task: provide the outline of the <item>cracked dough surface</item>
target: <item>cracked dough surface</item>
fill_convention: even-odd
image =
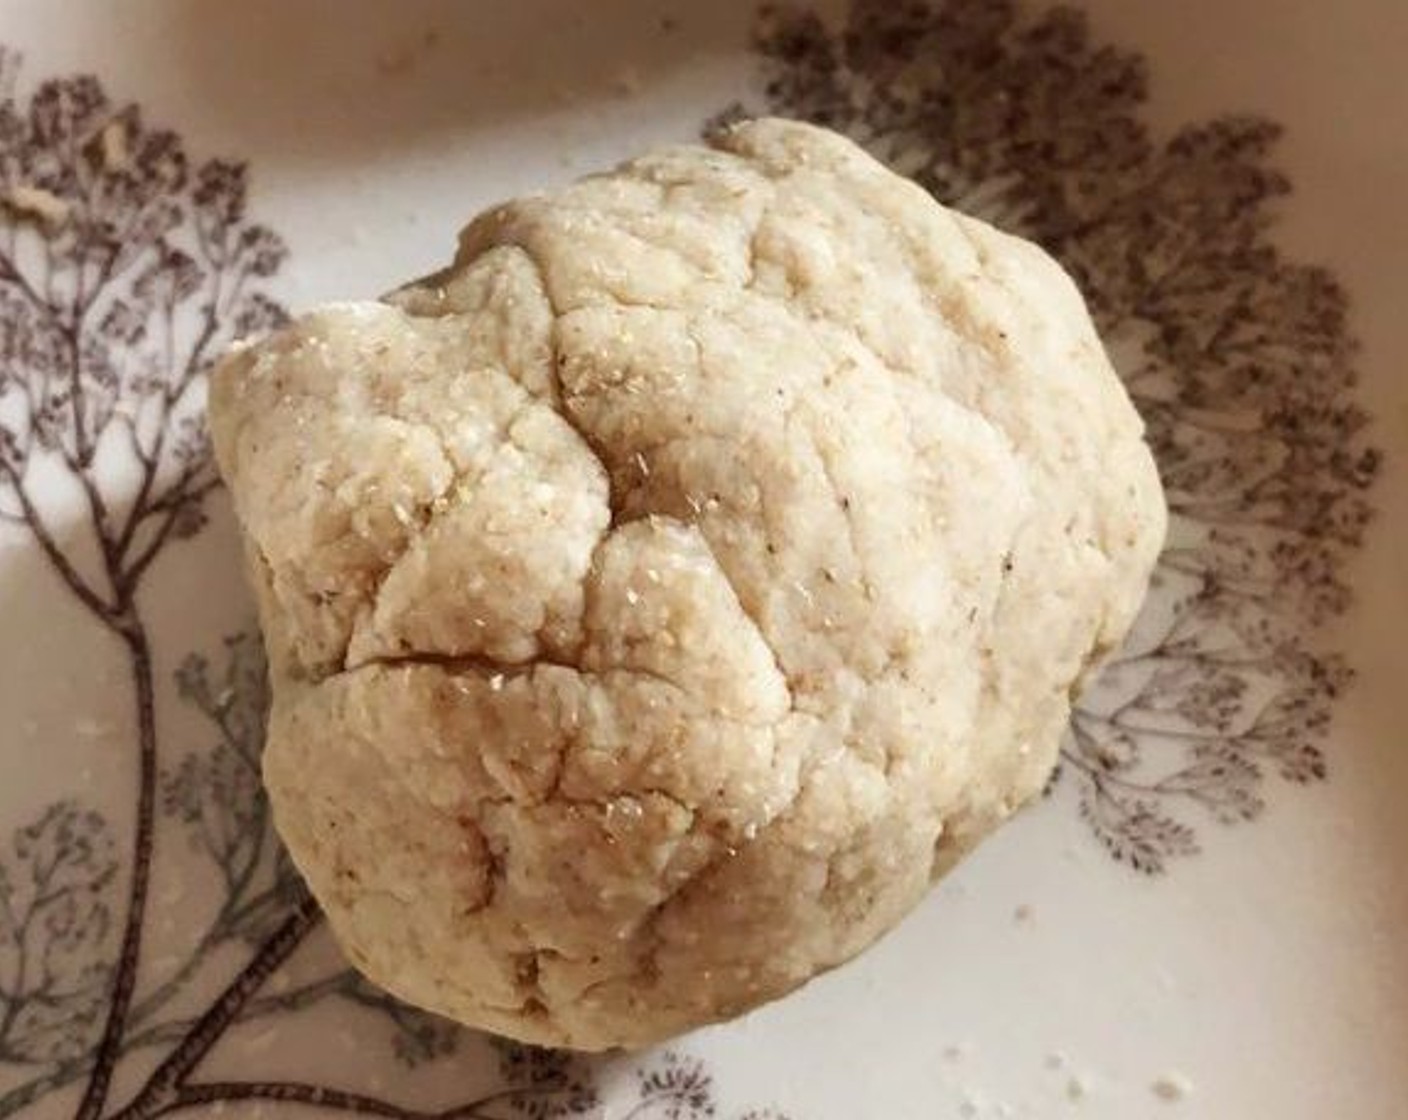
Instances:
[[[902,917],[958,856],[1043,787],[1082,676],[1122,637],[1140,604],[1165,525],[1162,494],[1137,416],[1107,361],[1075,286],[1039,248],[946,209],[834,133],[767,119],[641,158],[552,194],[512,201],[473,220],[449,269],[380,301],[329,306],[227,359],[213,375],[210,414],[217,453],[245,535],[275,686],[264,770],[279,829],[349,956],[370,977],[407,1001],[525,1041],[587,1049],[642,1045],[776,997],[857,953]]]

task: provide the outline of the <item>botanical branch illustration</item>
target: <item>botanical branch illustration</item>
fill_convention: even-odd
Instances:
[[[1228,824],[1258,815],[1269,776],[1302,783],[1325,777],[1322,745],[1333,703],[1350,678],[1348,668],[1318,635],[1321,625],[1348,605],[1343,562],[1362,542],[1379,455],[1363,441],[1364,415],[1353,400],[1354,354],[1343,291],[1328,272],[1287,261],[1271,241],[1275,203],[1290,187],[1269,162],[1279,129],[1261,118],[1226,117],[1157,139],[1141,118],[1148,85],[1141,58],[1091,41],[1083,15],[1063,7],[1023,16],[1013,0],[948,0],[938,3],[855,0],[838,32],[802,8],[770,8],[757,29],[756,45],[768,61],[767,108],[844,130],[945,201],[1040,241],[1079,279],[1113,358],[1145,418],[1175,519],[1156,582],[1158,594],[1121,658],[1084,699],[1063,754],[1063,772],[1079,784],[1083,813],[1112,854],[1149,873],[1198,847],[1188,810]]]
[[[123,643],[133,683],[139,766],[136,815],[118,948],[98,1051],[78,1117],[93,1120],[101,1113],[134,998],[149,884],[156,805],[157,753],[150,643],[137,594],[143,578],[169,541],[193,535],[204,522],[203,501],[216,482],[200,418],[201,376],[211,355],[237,335],[276,323],[282,312],[257,286],[281,264],[285,250],[271,230],[245,220],[246,179],[240,166],[217,161],[192,166],[175,134],[146,126],[136,108],[113,105],[94,78],[78,77],[44,82],[23,105],[13,94],[17,58],[0,55],[0,265],[0,517],[28,532],[72,596]],[[50,497],[59,486],[76,496],[84,513],[75,533],[58,525]]]
[[[9,851],[0,860],[0,1061],[29,1065],[56,1056],[63,1059],[84,1051],[92,1043],[111,977],[107,959],[117,865],[111,834],[102,818],[65,800],[50,807],[34,824],[16,831]]]
[[[298,879],[274,835],[259,776],[268,695],[262,649],[256,635],[243,635],[227,640],[225,664],[214,678],[204,656],[190,655],[177,673],[178,694],[208,718],[217,736],[210,748],[190,752],[164,777],[162,807],[186,827],[190,841],[214,866],[222,882],[222,902],[196,952],[237,937],[256,945],[289,907],[298,892]]]

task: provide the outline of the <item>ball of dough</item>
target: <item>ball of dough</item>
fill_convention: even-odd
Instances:
[[[587,1049],[645,1044],[777,997],[862,950],[901,918],[955,859],[1044,786],[1076,691],[1091,665],[1121,640],[1142,598],[1166,522],[1161,491],[1140,427],[1072,282],[1039,248],[949,210],[839,136],[802,124],[764,119],[484,213],[465,230],[452,266],[379,302],[335,304],[228,358],[213,375],[210,414],[216,449],[244,532],[270,658],[274,696],[264,767],[278,828],[348,955],[367,976],[411,1003],[525,1041]]]

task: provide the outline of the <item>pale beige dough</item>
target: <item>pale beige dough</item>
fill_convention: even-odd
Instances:
[[[521,1040],[589,1049],[644,1044],[774,998],[857,953],[900,919],[950,863],[1044,786],[1079,682],[1131,625],[1165,529],[1164,499],[1136,414],[1107,360],[1074,284],[1040,249],[944,208],[838,135],[771,119],[739,125],[704,145],[665,149],[555,193],[511,202],[473,221],[450,268],[381,302],[333,305],[228,358],[213,375],[210,412],[217,453],[245,534],[275,687],[264,770],[279,829],[346,951],[365,974],[406,1000]]]

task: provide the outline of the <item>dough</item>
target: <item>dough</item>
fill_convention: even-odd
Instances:
[[[264,768],[279,830],[349,956],[366,975],[412,1004],[528,1042],[586,1049],[643,1045],[779,996],[864,949],[917,903],[933,880],[1048,780],[1073,696],[1093,664],[1121,640],[1139,605],[1165,528],[1164,501],[1139,423],[1070,280],[1039,248],[948,210],[838,136],[800,123],[765,120],[737,125],[703,146],[670,147],[554,193],[510,202],[472,221],[451,267],[382,301],[331,305],[225,360],[213,376],[210,416],[218,457],[243,529],[271,662],[274,697]]]

